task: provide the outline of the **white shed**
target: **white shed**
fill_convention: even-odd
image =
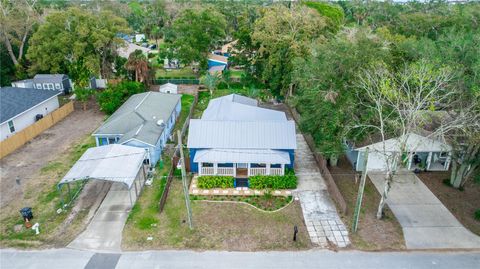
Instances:
[[[451,146],[447,144],[437,140],[412,133],[410,133],[406,139],[406,152],[404,154],[408,159],[404,166],[409,170],[413,170],[417,169],[429,171],[445,171],[449,170],[451,159]],[[383,142],[379,142],[359,148],[348,151],[347,155],[354,166],[356,171],[363,171],[364,158],[366,149],[369,148],[367,167],[368,170],[385,171],[388,167],[388,162],[392,160],[394,155],[400,153],[400,142],[404,139],[392,138]],[[399,165],[393,162],[392,166],[396,169]]]
[[[160,92],[165,93],[177,94],[178,92],[178,85],[171,83],[167,83],[162,85],[161,85],[159,89]]]

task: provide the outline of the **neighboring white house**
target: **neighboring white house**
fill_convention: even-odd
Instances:
[[[402,154],[409,157],[404,167],[409,170],[413,170],[417,169],[429,171],[445,171],[449,170],[451,159],[451,146],[437,140],[412,133],[409,133],[406,142],[406,152]],[[362,171],[365,156],[365,152],[368,147],[369,150],[367,166],[367,170],[386,171],[388,167],[388,161],[392,162],[394,154],[399,154],[400,150],[400,141],[405,139],[394,138],[379,142],[358,148],[354,148],[347,145],[348,149],[346,153],[348,158],[354,167],[356,171]],[[394,170],[398,167],[398,163],[392,163]]]
[[[31,88],[47,90],[54,90],[63,92],[66,94],[70,93],[73,89],[73,84],[67,75],[63,74],[36,74],[33,79],[28,79],[17,81],[12,82],[12,87],[25,88]]]
[[[145,39],[145,34],[135,34],[135,41],[136,43],[143,42],[146,38]]]
[[[118,55],[121,57],[128,59],[129,55],[135,51],[137,50],[141,50],[144,55],[147,56],[151,51],[151,49],[136,45],[136,44],[125,42],[126,43],[124,47],[119,47],[117,50]]]
[[[62,92],[56,91],[28,88],[3,87],[5,88],[0,88],[0,131],[1,141],[29,126],[44,116],[56,110],[59,106],[58,96]]]
[[[176,94],[178,93],[178,85],[171,83],[167,83],[162,85],[161,85],[159,89],[159,92],[165,93]]]

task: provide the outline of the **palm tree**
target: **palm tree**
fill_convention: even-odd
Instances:
[[[125,66],[126,69],[135,72],[135,81],[140,82],[146,82],[148,75],[149,70],[148,69],[148,62],[147,58],[143,53],[141,50],[136,50],[130,54],[126,63]]]

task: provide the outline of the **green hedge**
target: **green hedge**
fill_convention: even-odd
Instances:
[[[297,185],[297,177],[293,174],[288,174],[283,176],[274,176],[270,175],[270,176],[265,175],[265,176],[261,175],[253,176],[249,178],[249,187],[253,189],[295,189]]]
[[[234,178],[230,176],[201,176],[199,177],[198,178],[198,187],[202,189],[221,188],[233,188],[234,186]]]

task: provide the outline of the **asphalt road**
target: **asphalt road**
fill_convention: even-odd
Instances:
[[[393,269],[405,269],[409,268],[422,269],[430,268],[441,269],[478,269],[480,264],[480,252],[381,252],[340,251],[336,252],[325,250],[316,250],[297,252],[224,252],[209,251],[205,252],[185,251],[163,251],[125,252],[117,254],[98,253],[68,249],[59,249],[36,251],[22,251],[7,249],[0,251],[0,268],[4,269],[27,268],[43,269],[67,268],[72,269],[79,268],[98,268],[107,269],[111,268],[124,269],[147,268],[167,268],[171,269],[190,268],[230,268],[234,269],[257,268],[298,268],[345,269],[349,268],[382,269],[386,268]]]

